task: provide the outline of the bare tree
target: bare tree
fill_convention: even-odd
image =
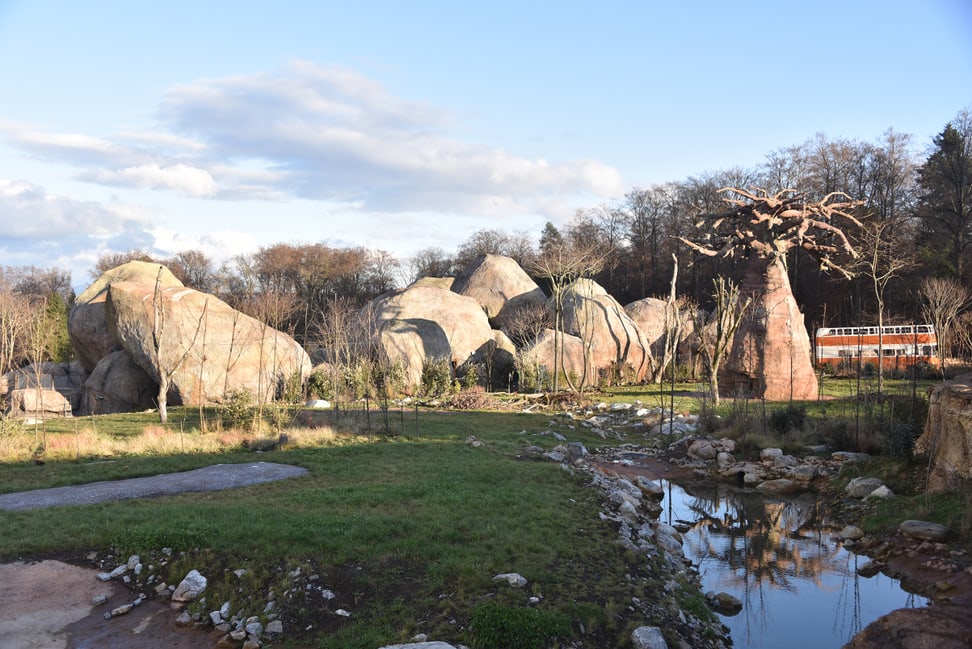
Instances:
[[[788,190],[771,195],[761,188],[750,191],[734,188],[721,189],[724,201],[732,207],[728,212],[703,215],[696,225],[698,233],[694,240],[683,238],[684,243],[703,256],[718,259],[741,257],[747,262],[741,290],[744,296],[753,300],[751,315],[739,328],[726,363],[733,382],[763,398],[776,400],[816,398],[818,386],[811,362],[809,336],[791,290],[786,266],[788,253],[799,248],[815,257],[823,270],[834,270],[849,278],[853,273],[843,265],[842,256],[853,258],[857,256],[847,237],[837,224],[841,219],[859,227],[861,222],[849,212],[861,204],[840,193],[829,194],[819,201],[811,202],[804,196]]]
[[[553,319],[554,341],[553,388],[555,392],[559,390],[559,376],[563,370],[564,336],[564,300],[567,289],[577,279],[597,272],[604,263],[598,248],[576,248],[562,243],[548,245],[534,260],[531,270],[549,283],[554,308]]]
[[[713,280],[714,309],[707,318],[699,308],[693,312],[693,324],[695,332],[700,341],[700,352],[703,357],[710,380],[712,398],[717,406],[720,401],[718,375],[721,362],[729,348],[746,311],[752,302],[751,298],[742,298],[738,287],[728,278],[721,276]]]
[[[167,422],[168,393],[172,377],[186,359],[194,347],[199,334],[207,320],[208,304],[208,297],[205,302],[192,339],[184,348],[181,354],[174,358],[168,351],[165,339],[166,319],[165,298],[162,286],[162,277],[166,268],[160,264],[154,288],[152,304],[153,314],[153,350],[155,354],[155,362],[159,375],[159,389],[157,402],[159,411],[160,421],[164,426]]]
[[[900,224],[892,220],[880,220],[872,218],[864,223],[861,232],[859,248],[861,253],[856,266],[869,280],[877,308],[878,342],[878,393],[883,393],[883,331],[885,311],[885,296],[889,282],[901,272],[914,264],[913,256],[905,242]]]
[[[942,376],[945,377],[946,359],[950,351],[954,327],[960,313],[969,305],[972,294],[968,288],[958,281],[950,278],[928,278],[920,285],[920,294],[922,301],[922,313],[926,320],[934,325],[938,340],[938,352]]]

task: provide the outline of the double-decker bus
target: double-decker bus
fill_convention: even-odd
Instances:
[[[937,353],[937,336],[933,325],[925,324],[904,325],[845,327],[827,327],[817,329],[815,340],[815,360],[818,367],[827,366],[837,369],[855,370],[869,364],[875,367],[879,362],[886,369],[904,369],[920,363],[936,365]],[[879,335],[881,354],[879,358]]]

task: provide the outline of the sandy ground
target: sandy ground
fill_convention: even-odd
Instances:
[[[216,639],[203,631],[178,628],[174,622],[176,616],[166,603],[147,601],[127,614],[106,620],[103,614],[131,601],[131,594],[120,585],[98,581],[96,570],[79,567],[59,561],[47,560],[41,562],[0,564],[0,649],[148,649],[153,648],[184,649],[211,648]],[[92,606],[92,597],[103,595],[109,597],[104,604]]]

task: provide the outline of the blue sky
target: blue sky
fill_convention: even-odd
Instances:
[[[874,140],[889,128],[912,135],[920,150],[960,111],[972,107],[972,0],[765,2],[596,2],[346,2],[183,2],[0,0],[0,264],[68,267],[81,288],[100,253],[140,247],[160,255],[198,247],[218,261],[276,242],[321,242],[389,250],[403,260],[428,245],[451,251],[481,227],[538,233],[546,221],[567,224],[576,209],[614,200],[631,189],[737,166],[758,166],[772,150],[804,142],[820,132],[831,138]]]

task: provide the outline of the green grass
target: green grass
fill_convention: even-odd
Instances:
[[[554,446],[553,437],[532,435],[548,426],[549,416],[502,413],[421,413],[418,435],[374,437],[374,442],[277,450],[258,454],[260,460],[300,464],[311,472],[305,477],[233,490],[26,512],[0,512],[0,559],[51,553],[75,557],[92,550],[157,557],[162,546],[187,553],[167,565],[163,577],[176,582],[192,566],[210,577],[209,600],[238,598],[231,571],[245,565],[252,590],[262,593],[279,582],[285,571],[304,564],[334,579],[334,590],[349,599],[353,617],[330,625],[323,634],[320,625],[299,640],[323,647],[370,647],[406,640],[418,631],[470,643],[469,619],[478,604],[487,601],[519,608],[530,594],[542,595],[541,610],[607,638],[624,626],[620,615],[591,619],[590,609],[612,601],[620,611],[640,589],[625,577],[633,561],[614,542],[616,532],[598,519],[599,501],[581,477],[569,475],[556,464],[521,457],[524,445]],[[212,463],[254,461],[255,454],[238,450],[226,453],[138,457],[0,465],[4,492],[189,469]],[[99,431],[115,428],[121,436],[151,423],[150,416],[98,420]],[[493,583],[493,575],[518,571],[531,582],[526,592]],[[297,602],[291,615],[313,620],[320,613]],[[602,441],[578,430],[571,438],[593,445]],[[472,434],[487,444],[476,449],[464,442]]]

